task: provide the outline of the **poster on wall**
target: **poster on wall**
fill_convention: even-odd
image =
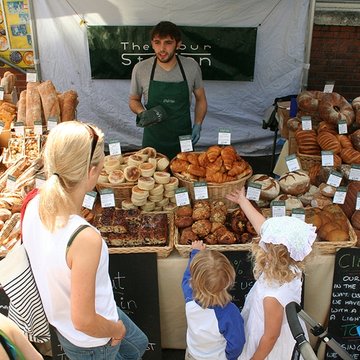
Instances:
[[[0,0],[1,2],[0,15],[0,66],[7,66],[1,59],[2,58],[10,63],[22,68],[33,68],[34,66],[33,58],[32,35],[30,23],[30,17],[28,0]]]
[[[254,76],[256,40],[257,36],[257,27],[208,27],[182,26],[182,43],[178,51],[180,55],[192,57],[199,63],[204,80],[253,81]],[[91,74],[93,79],[130,79],[133,66],[138,62],[154,55],[149,38],[151,27],[147,26],[88,26],[87,30],[90,56]]]

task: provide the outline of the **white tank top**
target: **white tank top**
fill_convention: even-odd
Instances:
[[[108,342],[110,338],[95,338],[75,329],[71,320],[70,290],[71,286],[71,271],[66,262],[66,247],[71,236],[79,226],[85,224],[90,225],[81,217],[77,215],[70,216],[68,224],[63,228],[51,233],[43,226],[40,220],[38,211],[39,201],[38,195],[28,203],[23,221],[23,242],[29,257],[36,282],[48,320],[65,338],[75,345],[81,347],[92,347],[104,345]],[[99,264],[96,275],[95,294],[95,309],[97,313],[105,318],[114,322],[118,320],[117,308],[113,295],[111,281],[108,272],[109,255],[106,244],[103,240]],[[84,277],[88,276],[84,272]]]

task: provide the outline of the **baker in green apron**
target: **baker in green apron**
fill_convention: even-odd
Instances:
[[[144,60],[135,65],[132,75],[129,105],[131,110],[137,114],[137,125],[144,127],[142,147],[151,146],[171,159],[181,151],[180,146],[179,136],[186,135],[192,135],[193,146],[199,140],[201,127],[207,108],[206,98],[201,75],[201,69],[194,59],[176,55],[176,50],[181,46],[181,34],[176,25],[170,22],[164,21],[154,27],[151,33],[151,43],[155,53],[155,57]],[[192,92],[195,96],[194,126],[192,126],[190,109]],[[140,102],[143,96],[145,105]]]

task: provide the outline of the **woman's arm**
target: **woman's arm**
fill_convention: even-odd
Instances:
[[[93,229],[89,227],[80,232],[76,237],[69,250],[67,256],[67,262],[71,270],[71,314],[74,327],[79,331],[93,337],[108,337],[120,340],[125,336],[126,330],[121,320],[116,322],[108,320],[96,313],[95,306],[95,280],[101,252],[102,242],[101,236]],[[109,296],[114,296],[110,293]]]
[[[37,350],[33,346],[28,340],[23,333],[17,326],[13,321],[1,314],[0,315],[0,326],[1,330],[5,333],[14,344],[22,353],[26,359],[37,360],[42,360],[43,358]]]
[[[246,216],[254,228],[258,235],[260,232],[261,225],[262,225],[266,219],[251,203],[245,196],[245,189],[243,186],[241,189],[237,189],[232,192],[226,196],[226,198],[238,204],[244,212]]]
[[[269,354],[272,350],[277,340],[280,335],[283,318],[284,309],[280,303],[275,298],[271,297],[267,297],[263,300],[264,314],[264,333],[261,338],[258,346],[251,360],[264,360]]]

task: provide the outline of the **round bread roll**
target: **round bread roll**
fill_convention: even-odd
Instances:
[[[146,198],[142,199],[133,198],[135,197],[132,194],[131,199],[132,202],[135,206],[140,207],[146,204],[147,200]]]
[[[252,182],[261,185],[261,188],[260,199],[265,200],[272,200],[277,196],[278,196],[280,191],[280,187],[278,181],[271,177],[265,174],[255,174],[248,180],[248,184]]]
[[[138,155],[134,154],[133,154],[128,157],[128,165],[133,166],[139,166],[144,161],[142,157]]]
[[[336,191],[336,187],[333,186],[325,183],[323,183],[319,185],[319,189],[322,195],[332,198],[334,195]]]
[[[169,202],[167,205],[163,206],[163,210],[166,211],[174,211],[177,207],[177,205]]]
[[[183,206],[179,206],[176,210],[176,215],[179,216],[192,216],[193,210],[191,206],[189,205],[185,205]]]
[[[177,204],[176,197],[175,196],[170,198],[169,197],[169,201],[172,203]]]
[[[124,210],[136,209],[137,207],[133,204],[131,200],[127,199],[124,199],[121,203],[121,208]]]
[[[105,170],[102,170],[99,175],[99,177],[97,182],[100,183],[109,183],[108,174]]]
[[[164,198],[163,195],[164,194],[159,194],[161,195],[149,195],[148,200],[156,203],[160,201]]]
[[[136,182],[139,178],[141,174],[140,169],[136,166],[128,166],[124,168],[124,175],[126,180],[130,182]]]
[[[164,192],[164,185],[155,183],[154,188],[151,190],[150,190],[149,194],[153,196],[157,196],[161,195],[161,197]]]
[[[177,189],[179,184],[179,180],[175,177],[170,177],[169,182],[170,183],[165,184],[164,187],[165,191],[170,191],[175,190]]]
[[[140,173],[141,171],[141,176],[145,177],[149,177],[153,176],[154,173],[156,169],[156,167],[155,165],[148,162],[144,162],[139,165]]]
[[[144,204],[146,205],[141,206],[141,210],[148,212],[154,211],[155,207],[155,203],[150,201],[148,201]]]
[[[153,189],[155,184],[155,182],[154,178],[150,177],[141,177],[138,179],[138,183],[137,185],[140,189],[149,191]]]
[[[157,165],[156,169],[159,171],[164,171],[169,165],[169,160],[165,157],[161,158],[160,157],[157,161]]]
[[[291,211],[292,209],[303,208],[303,204],[300,199],[292,195],[286,194],[281,194],[274,199],[276,201],[285,201],[285,206],[286,210],[290,210]]]
[[[134,199],[140,200],[147,199],[149,195],[149,191],[141,189],[136,185],[132,187],[132,193],[131,198]]]
[[[292,195],[299,195],[303,194],[309,190],[310,186],[310,177],[305,172],[301,171],[294,171],[292,172],[288,172],[282,175],[279,179],[279,184],[282,191],[284,193]]]
[[[140,157],[142,160],[142,162],[146,162],[148,159],[148,154],[142,153],[139,151],[135,153],[135,155]]]
[[[108,181],[112,184],[120,184],[124,182],[125,182],[125,178],[124,174],[122,170],[114,170],[109,174],[108,179]]]
[[[117,159],[110,159],[106,162],[104,162],[104,170],[109,174],[114,170],[119,170],[120,168],[120,161]]]
[[[175,190],[168,190],[170,191],[165,191],[163,195],[163,196],[167,198],[171,198],[171,197],[175,196]]]
[[[168,198],[164,198],[158,202],[156,202],[156,205],[160,207],[164,207],[165,206],[169,203],[169,199]]]
[[[154,165],[154,166],[156,170],[157,162],[156,158],[148,158],[148,163],[149,163],[153,165]]]
[[[140,150],[140,152],[145,154],[148,155],[148,158],[156,158],[157,152],[155,148],[151,147],[145,147],[144,149]]]
[[[190,226],[193,224],[193,220],[191,216],[179,216],[175,215],[175,221],[174,219],[175,226],[177,226],[179,228],[185,228]]]
[[[159,184],[166,184],[170,182],[170,173],[169,173],[162,171],[156,171],[153,176],[154,176],[155,182]]]

